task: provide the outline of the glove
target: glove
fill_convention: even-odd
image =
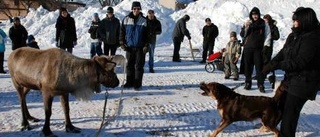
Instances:
[[[234,57],[233,62],[235,65],[238,61],[238,57]]]
[[[73,45],[76,46],[77,45],[77,41],[73,41]]]
[[[189,35],[188,40],[191,40],[191,36],[190,37]]]
[[[149,51],[149,47],[148,46],[144,46],[143,49],[143,53],[145,54]]]

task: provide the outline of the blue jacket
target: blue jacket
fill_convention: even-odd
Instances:
[[[120,44],[126,45],[127,47],[132,48],[144,47],[147,43],[148,45],[148,35],[147,20],[142,14],[142,12],[138,17],[134,17],[133,13],[132,12],[123,19],[120,34]]]
[[[5,40],[7,37],[6,33],[1,29],[0,30],[0,52],[5,52]]]

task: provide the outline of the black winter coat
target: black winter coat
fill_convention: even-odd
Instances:
[[[293,31],[288,37],[284,46],[276,56],[271,60],[270,65],[272,69],[270,70],[280,69],[285,71],[285,79],[288,84],[288,93],[301,98],[307,99],[314,100],[319,89],[320,85],[320,27],[319,28],[310,32],[299,32]]]
[[[208,27],[206,24],[203,28],[202,32],[203,38],[203,42],[206,43],[214,43],[216,38],[219,34],[218,28],[215,24],[211,23]]]
[[[77,40],[76,28],[74,19],[68,14],[67,17],[64,17],[60,15],[57,20],[55,27],[56,27],[56,42],[58,42],[59,46],[59,47],[68,48],[73,48],[74,46],[73,42],[76,42]]]
[[[24,26],[20,25],[16,25],[12,26],[9,30],[9,36],[12,42],[12,50],[13,50],[17,49],[21,47],[25,47],[27,46],[26,42],[28,35],[28,33]]]
[[[162,27],[160,22],[155,16],[153,20],[148,19],[148,17],[146,17],[147,19],[147,24],[149,32],[149,43],[155,44],[156,42],[156,35],[158,35],[162,33]]]
[[[173,31],[172,35],[172,39],[174,40],[181,41],[182,43],[184,36],[186,36],[188,37],[188,39],[192,39],[191,38],[190,34],[187,28],[186,27],[186,20],[183,18],[182,18],[178,20]]]
[[[273,23],[269,24],[269,26],[271,35],[271,39],[270,46],[272,49],[273,47],[274,40],[278,40],[280,37],[279,31],[277,26]]]
[[[107,18],[109,17],[104,18],[100,23],[99,32],[99,34],[101,38],[104,42],[104,44],[112,45],[116,45],[115,44],[119,46],[120,27],[120,23],[119,19],[118,19],[113,16],[112,18]]]
[[[244,48],[261,49],[263,48],[265,39],[265,25],[266,25],[264,20],[260,18],[256,21],[253,21],[252,23],[246,31],[245,27],[242,27],[240,34],[243,38],[245,38],[244,44]]]
[[[98,29],[100,24],[100,20],[96,20],[98,21],[92,21],[91,25],[88,31],[89,34],[90,32],[90,37],[93,39],[100,39],[100,34],[99,36]]]

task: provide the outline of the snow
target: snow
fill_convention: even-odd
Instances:
[[[223,72],[217,70],[213,73],[207,73],[204,69],[204,65],[199,63],[201,54],[196,53],[197,62],[192,61],[187,38],[182,44],[180,53],[183,58],[182,63],[171,62],[173,50],[171,34],[176,21],[187,13],[191,18],[187,25],[191,34],[193,47],[201,50],[202,38],[201,33],[205,18],[210,17],[213,23],[217,25],[220,33],[216,41],[215,51],[223,48],[228,40],[230,31],[240,32],[241,25],[248,19],[249,11],[255,6],[259,8],[262,14],[269,14],[277,21],[281,37],[275,44],[274,55],[281,49],[286,37],[290,33],[292,12],[299,6],[310,7],[314,9],[320,18],[320,2],[316,0],[297,0],[291,1],[279,0],[267,1],[245,0],[200,0],[190,3],[186,10],[174,11],[161,6],[157,1],[139,0],[142,5],[142,11],[145,15],[148,9],[154,9],[157,18],[161,21],[163,29],[162,34],[158,36],[157,47],[155,53],[155,73],[148,73],[148,65],[146,61],[142,91],[136,91],[125,88],[119,113],[107,126],[102,129],[100,136],[134,137],[149,136],[177,136],[181,137],[190,136],[208,136],[218,125],[221,119],[216,109],[217,102],[200,94],[199,83],[203,81],[208,82],[216,81],[231,87],[235,87],[244,81],[244,76],[240,75],[239,81],[225,80]],[[13,86],[9,74],[0,74],[0,137],[35,136],[40,136],[41,130],[44,123],[44,112],[41,94],[37,91],[32,91],[28,94],[27,99],[29,110],[32,115],[42,120],[37,123],[30,123],[34,129],[29,131],[19,131],[21,119],[20,104],[17,97],[16,90]],[[70,96],[71,120],[75,126],[82,128],[82,132],[78,134],[65,133],[64,128],[64,117],[58,97],[55,98],[52,109],[51,128],[54,134],[63,137],[90,137],[95,135],[100,125],[105,97],[104,93],[100,93],[93,96],[91,101],[81,102]],[[29,33],[34,35],[41,49],[55,48],[55,24],[59,11],[50,12],[40,7],[31,11],[27,16],[21,18],[21,22],[27,29]],[[78,38],[78,44],[74,49],[74,55],[84,58],[89,58],[90,37],[87,31],[91,22],[93,13],[98,12],[101,19],[105,17],[106,8],[101,9],[98,4],[79,9],[69,14],[75,18]],[[296,136],[320,136],[320,112],[319,108],[320,104],[319,99],[315,101],[308,101],[302,110]],[[218,135],[231,137],[262,136],[274,136],[271,132],[265,133],[259,132],[260,120],[249,122],[235,122]],[[121,87],[108,90],[107,116],[114,114],[121,94]],[[248,91],[244,90],[242,85],[235,92],[248,95],[274,96],[269,81],[265,81],[266,93],[262,94],[258,90],[254,80],[253,89]],[[114,8],[115,14],[120,20],[130,12],[132,0],[125,0]],[[7,71],[7,59],[11,51],[11,42],[7,41],[4,66]],[[1,27],[6,33],[12,25],[9,21],[1,23]],[[283,79],[283,71],[276,71],[278,80]],[[119,79],[123,80],[123,76],[120,72],[121,68],[117,68]],[[124,56],[125,52],[119,49],[116,53]],[[148,61],[148,54],[146,60]]]

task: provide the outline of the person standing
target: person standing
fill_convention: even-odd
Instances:
[[[13,20],[14,24],[9,30],[9,36],[12,42],[12,50],[13,50],[17,49],[21,47],[25,47],[27,46],[26,41],[28,36],[28,32],[27,31],[23,25],[21,25],[20,18],[16,17]]]
[[[5,41],[7,37],[6,33],[0,28],[0,73],[5,74],[6,72],[5,73],[3,65],[4,63],[4,59],[5,45]]]
[[[149,50],[149,71],[150,73],[154,73],[154,52],[156,44],[156,35],[157,35],[161,34],[162,30],[161,24],[159,20],[156,17],[153,10],[148,10],[147,20],[149,32]]]
[[[232,75],[233,76],[233,80],[238,80],[239,78],[238,69],[236,65],[239,59],[241,52],[241,47],[239,41],[238,41],[236,32],[232,31],[230,34],[230,40],[227,44],[225,48],[226,49],[224,53],[223,51],[223,57],[224,67],[225,79],[230,79],[228,78]]]
[[[99,30],[99,33],[104,44],[104,55],[108,55],[107,56],[111,55],[115,55],[117,48],[121,45],[119,45],[120,27],[120,23],[119,19],[114,16],[114,10],[112,7],[108,7],[107,10],[107,14],[106,16],[101,22]]]
[[[186,27],[186,21],[187,23],[190,19],[189,15],[185,15],[180,19],[178,20],[173,31],[172,36],[174,46],[173,57],[172,61],[175,62],[181,62],[180,56],[179,53],[181,45],[182,40],[183,41],[185,35],[188,39],[189,40],[191,40],[191,37],[189,31]]]
[[[219,35],[218,27],[213,23],[212,23],[210,18],[206,18],[205,20],[206,24],[203,28],[202,32],[203,38],[203,46],[202,61],[201,59],[200,63],[206,63],[207,56],[209,51],[209,55],[213,54],[213,53],[215,42],[216,37]]]
[[[302,109],[307,100],[315,100],[315,99],[320,88],[320,28],[319,21],[316,14],[314,10],[310,8],[299,7],[294,12],[292,17],[293,23],[292,32],[289,34],[283,47],[273,59],[263,68],[262,72],[265,74],[278,69],[285,71],[284,79],[283,81],[287,86],[287,90],[286,98],[284,102],[282,118],[280,129],[280,137],[295,137],[296,130],[300,115]]]
[[[272,56],[273,50],[274,41],[279,39],[280,37],[279,31],[276,25],[277,22],[274,20],[272,18],[269,14],[265,14],[263,18],[268,25],[269,25],[271,36],[270,43],[270,47],[268,46],[264,46],[263,49],[262,53],[263,55],[263,64],[265,65],[270,61]],[[274,71],[272,71],[272,75],[268,77],[269,80],[272,86],[272,88],[274,88],[276,76]]]
[[[145,56],[149,49],[148,36],[149,32],[148,34],[147,20],[140,11],[141,11],[141,6],[140,2],[135,1],[132,3],[132,7],[131,10],[133,11],[128,14],[130,15],[125,16],[122,22],[120,34],[120,44],[122,49],[126,51],[127,65],[127,73],[126,82],[124,86],[125,88],[129,88],[133,87],[135,91],[136,90],[140,90],[140,89],[142,85],[143,74],[144,72]]]
[[[244,89],[249,90],[251,89],[252,83],[252,78],[253,68],[255,67],[256,74],[257,80],[257,85],[259,89],[260,92],[265,93],[264,82],[264,76],[261,72],[263,66],[262,55],[262,50],[264,46],[269,46],[270,48],[270,29],[269,27],[260,16],[260,10],[256,7],[254,7],[250,12],[249,16],[250,20],[247,21],[244,25],[241,30],[240,35],[245,38],[243,54],[245,67],[245,84]]]
[[[90,33],[91,42],[90,51],[90,57],[92,58],[97,54],[99,56],[103,54],[102,51],[100,37],[98,31],[100,23],[100,19],[98,13],[94,13],[93,15],[93,19],[91,23],[91,25],[88,31],[88,33]]]
[[[60,48],[61,49],[66,50],[70,53],[72,53],[73,49],[74,46],[77,45],[77,39],[76,28],[74,18],[71,17],[66,8],[60,8],[60,13],[59,17],[58,17],[55,25],[56,29],[56,46]]]

